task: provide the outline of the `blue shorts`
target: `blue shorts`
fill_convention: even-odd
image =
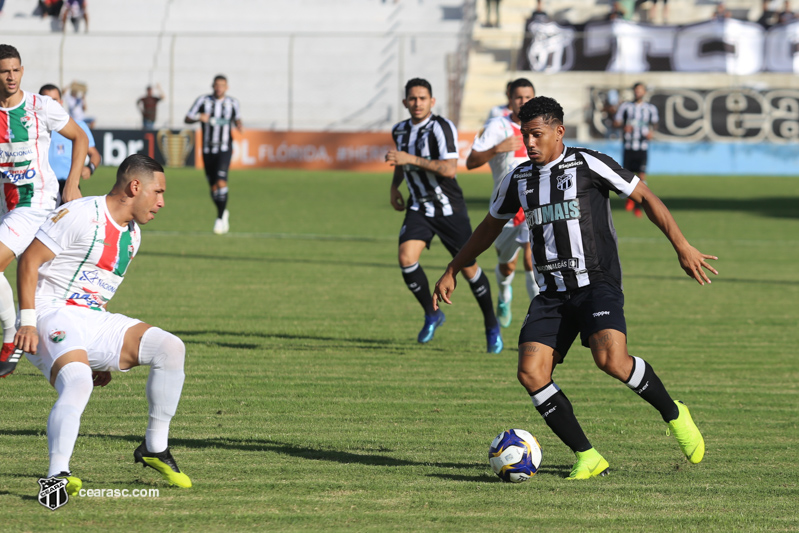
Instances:
[[[541,293],[532,300],[519,337],[519,344],[534,342],[540,343],[552,348],[564,357],[579,333],[583,346],[589,347],[588,341],[591,335],[605,329],[612,329],[626,334],[626,323],[623,310],[624,302],[623,291],[610,283],[599,283],[573,291]]]

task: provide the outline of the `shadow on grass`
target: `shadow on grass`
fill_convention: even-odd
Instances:
[[[489,475],[476,475],[472,476],[456,474],[428,474],[428,477],[434,477],[444,479],[449,479],[455,481],[481,483],[499,483],[503,482],[498,477]],[[538,470],[538,475],[551,475],[563,478],[567,477],[571,470],[571,465],[550,465],[552,466],[543,467]],[[475,465],[479,467],[488,466],[486,465]]]
[[[221,439],[217,438],[203,439],[169,438],[169,445],[194,449],[221,449],[254,452],[270,452],[305,459],[335,462],[345,464],[358,464],[372,466],[428,466],[440,468],[460,468],[467,469],[485,466],[481,463],[419,462],[373,453],[358,453],[336,450],[308,447],[270,440],[250,439]],[[142,442],[144,437],[133,435],[89,434],[79,434],[80,438],[97,438],[127,441],[131,443],[131,462],[133,449]],[[3,432],[7,435],[30,436],[39,436],[41,431],[33,430],[12,430]]]

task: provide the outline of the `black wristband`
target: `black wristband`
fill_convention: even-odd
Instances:
[[[96,169],[96,167],[93,163],[89,162],[90,163],[86,166],[88,167],[90,171],[90,176],[91,174],[92,176]]]

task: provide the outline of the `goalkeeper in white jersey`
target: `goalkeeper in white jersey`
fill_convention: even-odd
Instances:
[[[169,425],[178,405],[184,381],[185,346],[179,338],[161,329],[124,315],[108,312],[106,306],[116,292],[140,244],[140,225],[149,222],[164,205],[165,177],[162,166],[147,156],[134,154],[124,160],[118,170],[115,184],[107,196],[87,197],[67,203],[50,215],[38,231],[33,242],[20,258],[18,272],[20,323],[15,342],[57,391],[58,395],[47,422],[50,464],[47,477],[65,479],[67,494],[76,494],[82,486],[81,480],[71,474],[69,464],[78,434],[81,416],[88,402],[94,386],[106,386],[111,379],[111,371],[125,372],[138,365],[151,366],[146,391],[149,407],[149,420],[143,443],[134,452],[134,460],[158,471],[170,484],[186,488],[191,487],[191,480],[179,470],[168,448]]]
[[[509,114],[490,118],[476,137],[466,163],[468,169],[475,169],[488,162],[493,176],[494,186],[492,193],[492,201],[503,178],[520,164],[529,161],[520,130],[519,109],[528,101],[535,97],[534,85],[527,78],[520,78],[509,83],[508,90],[508,102]],[[511,322],[512,281],[514,278],[518,253],[522,249],[528,295],[531,301],[538,292],[533,265],[527,227],[523,211],[520,211],[514,219],[509,220],[494,243],[498,260],[495,272],[498,285],[498,293],[497,318],[501,326],[507,328]]]

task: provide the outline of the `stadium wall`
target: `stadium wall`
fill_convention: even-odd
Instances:
[[[244,134],[235,136],[232,169],[287,168],[314,170],[327,170],[331,169],[365,172],[388,172],[392,168],[385,163],[385,153],[394,147],[389,133],[280,132],[260,130],[245,130]],[[794,145],[766,143],[731,143],[719,142],[673,143],[653,142],[650,148],[648,170],[650,174],[685,175],[738,175],[799,176],[799,154]],[[158,131],[124,130],[94,130],[94,136],[104,164],[115,166],[131,153],[144,153],[172,167],[191,166],[202,167],[200,136],[192,129],[163,129]],[[601,151],[622,162],[621,141],[580,142],[573,139],[566,139],[566,145],[583,146]],[[466,172],[465,162],[475,136],[475,132],[459,132],[459,172]],[[480,170],[488,172],[487,166]]]

